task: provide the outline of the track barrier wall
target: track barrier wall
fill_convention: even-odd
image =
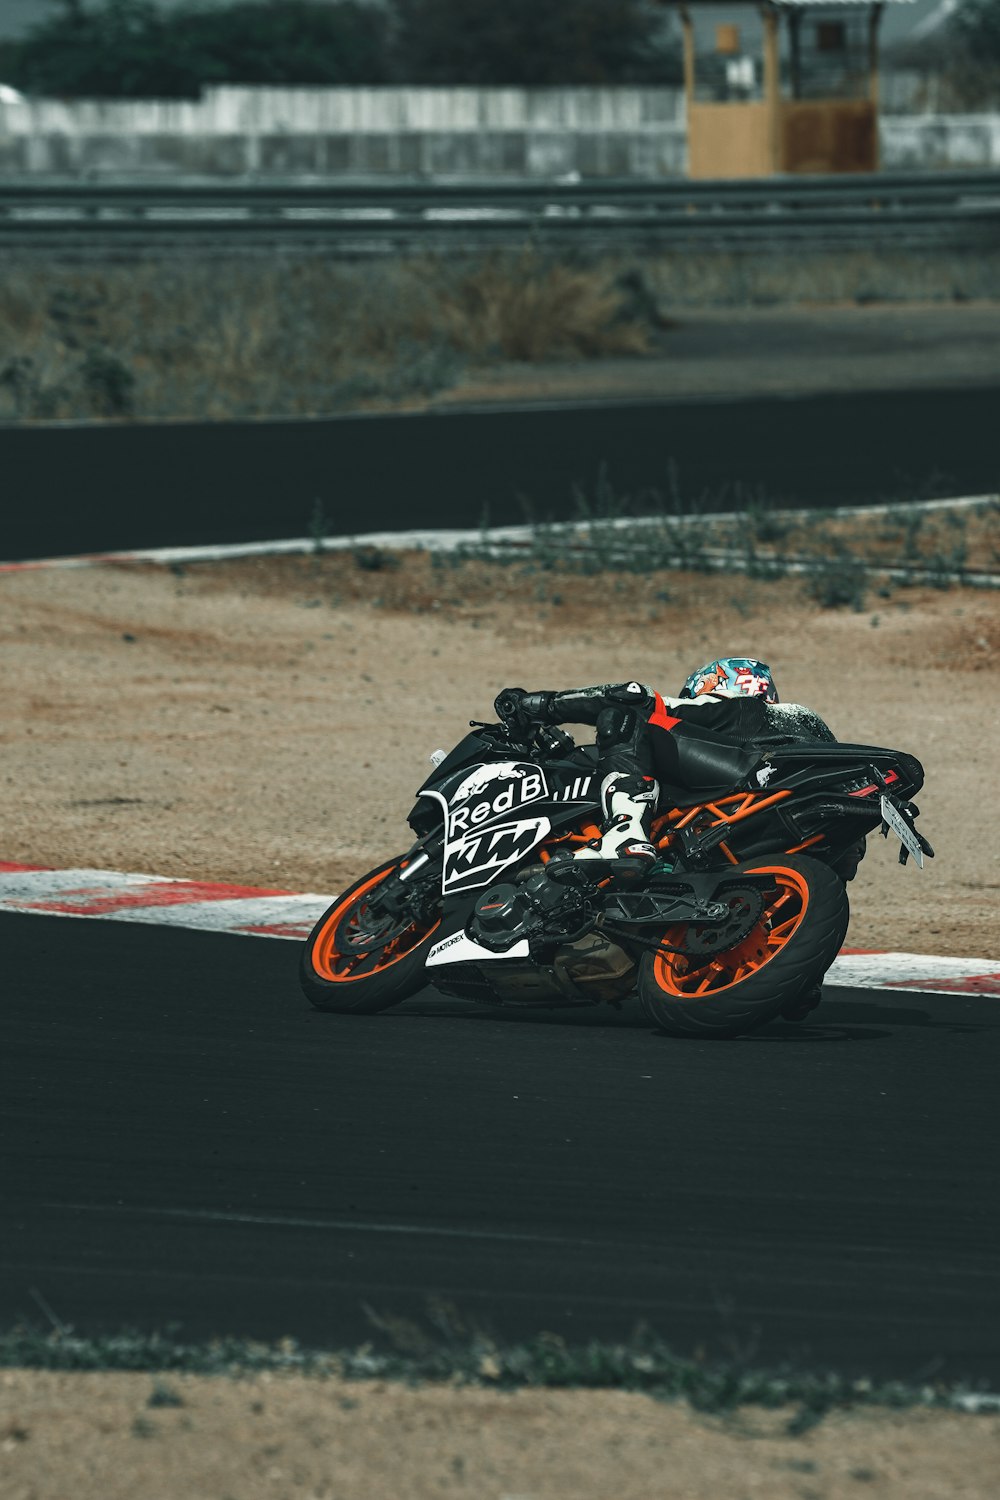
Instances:
[[[687,143],[683,90],[669,86],[531,88],[393,87],[300,88],[224,86],[206,89],[198,100],[63,100],[38,98],[0,105],[0,174],[264,176],[294,174],[550,176],[575,172],[588,176],[677,176],[686,170]],[[918,76],[887,70],[881,80],[880,148],[883,169],[1000,166],[1000,113],[938,113],[932,85]]]

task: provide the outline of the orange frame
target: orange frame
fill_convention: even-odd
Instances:
[[[770,794],[750,792],[732,794],[684,810],[675,807],[653,824],[653,835],[661,849],[669,846],[674,831],[687,827],[702,813],[709,812],[714,820],[707,825],[708,829],[724,826],[733,826],[774,806],[792,795],[792,790],[787,788]],[[820,841],[824,835],[816,834],[785,853],[798,852]],[[734,866],[740,862],[723,840],[717,847]]]

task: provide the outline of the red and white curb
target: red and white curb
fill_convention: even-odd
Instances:
[[[0,910],[161,924],[214,931],[303,940],[334,897],[329,895],[181,880],[151,875],[84,868],[57,870],[0,862]]]
[[[1000,997],[1000,961],[983,959],[920,955],[895,951],[859,952],[844,948],[827,973],[824,984],[847,988],[879,988]]]
[[[0,861],[0,911],[169,925],[201,930],[296,940],[303,940],[334,899],[332,894],[305,893],[175,879],[160,876],[81,868],[57,870]],[[832,964],[825,981],[828,986],[1000,997],[1000,961],[845,949]]]

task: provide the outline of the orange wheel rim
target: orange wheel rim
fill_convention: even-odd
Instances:
[[[676,953],[656,954],[653,970],[657,986],[667,994],[681,998],[709,998],[740,984],[765,967],[787,946],[804,920],[809,904],[808,881],[797,871],[787,867],[761,867],[751,873],[773,877],[774,882],[765,895],[765,908],[753,930],[735,948],[700,962]],[[664,934],[668,945],[680,947],[686,929],[677,925]]]
[[[355,982],[384,972],[405,958],[430,937],[440,924],[440,916],[429,924],[415,923],[396,935],[384,946],[375,945],[369,949],[350,947],[351,930],[359,933],[367,906],[365,896],[394,873],[395,866],[371,876],[363,885],[349,893],[333,907],[313,941],[311,958],[316,974],[330,982]]]

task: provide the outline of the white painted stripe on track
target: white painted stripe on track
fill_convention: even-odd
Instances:
[[[56,870],[0,862],[0,911],[175,926],[189,929],[302,941],[335,898],[335,894],[287,892],[129,872],[79,868]],[[834,961],[823,982],[830,988],[883,989],[1000,998],[1000,961],[995,959],[922,955],[903,952],[853,952],[847,949]]]
[[[512,1242],[518,1243],[566,1245],[605,1248],[613,1242],[583,1240],[573,1237],[494,1230],[479,1230],[404,1223],[253,1214],[189,1208],[168,1208],[66,1203],[46,1203],[44,1207],[62,1211],[162,1217],[196,1221],[324,1230],[334,1232],[354,1232]]]

